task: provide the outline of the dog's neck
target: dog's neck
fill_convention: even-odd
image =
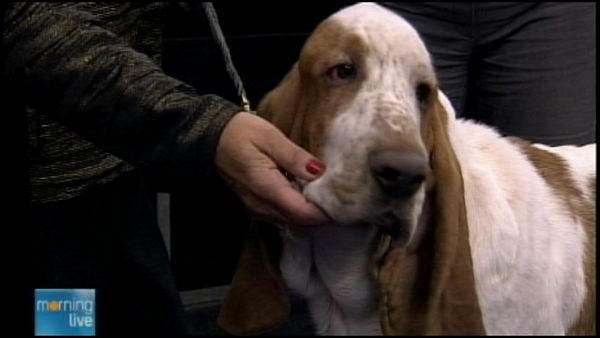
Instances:
[[[331,224],[309,233],[305,233],[303,237],[284,238],[280,265],[283,276],[289,288],[305,297],[318,334],[325,335],[338,335],[355,334],[376,335],[381,334],[378,311],[378,294],[374,278],[371,259],[376,243],[377,228],[368,225],[343,227],[335,224]]]

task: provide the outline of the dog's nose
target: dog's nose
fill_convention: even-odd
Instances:
[[[426,156],[415,152],[392,150],[384,150],[370,153],[368,161],[373,176],[382,190],[387,196],[396,198],[403,197],[407,197],[415,193],[425,179],[428,168],[428,162]]]

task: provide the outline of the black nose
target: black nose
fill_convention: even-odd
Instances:
[[[395,150],[373,151],[369,156],[369,165],[374,178],[382,190],[387,196],[396,198],[403,197],[407,197],[415,193],[425,179],[428,166],[427,157],[419,153]]]

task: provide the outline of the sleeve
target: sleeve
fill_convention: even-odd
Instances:
[[[160,182],[154,182],[167,189],[212,178],[216,172],[214,162],[215,151],[222,129],[241,108],[215,95],[190,95],[190,87],[166,74],[145,55],[137,52],[108,30],[102,29],[87,13],[58,7],[51,3],[16,3],[8,5],[3,17],[3,34],[4,72],[11,82],[22,86],[28,104],[35,108],[40,108],[52,118],[109,152],[145,170]]]

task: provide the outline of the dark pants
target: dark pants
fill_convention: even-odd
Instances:
[[[141,177],[136,173],[129,173],[109,184],[91,189],[78,198],[33,207],[32,216],[33,220],[35,288],[96,288],[96,334],[136,333],[161,334],[183,334],[187,333],[181,301],[171,271],[165,246],[156,221],[156,205],[155,194],[147,191]]]
[[[432,55],[441,87],[453,104],[458,116],[478,120],[495,127],[503,134],[517,136],[537,142],[555,145],[564,144],[582,144],[595,142],[595,109],[596,43],[596,3],[421,3],[399,2],[384,5],[398,13],[414,26],[421,35]]]

